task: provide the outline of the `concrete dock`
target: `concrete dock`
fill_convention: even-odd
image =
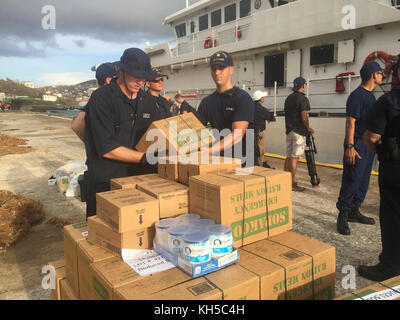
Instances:
[[[29,233],[10,248],[0,251],[0,299],[50,299],[50,291],[42,289],[42,267],[51,261],[62,259],[64,254],[63,239],[63,229],[46,222],[53,217],[69,220],[74,223],[85,220],[85,204],[77,198],[67,198],[58,191],[56,186],[48,186],[48,179],[56,170],[70,160],[80,160],[85,159],[84,145],[75,135],[70,128],[71,120],[35,114],[5,112],[0,114],[0,133],[28,140],[27,145],[34,149],[31,153],[0,156],[0,189],[24,194],[28,198],[39,201],[43,204],[46,216],[42,223],[33,227]],[[369,216],[374,217],[377,223],[373,226],[350,223],[351,236],[342,236],[336,232],[337,209],[335,205],[338,195],[341,182],[342,170],[326,167],[317,167],[322,182],[319,188],[311,189],[306,164],[300,164],[298,170],[298,183],[307,188],[306,193],[293,193],[293,231],[322,241],[336,247],[336,296],[343,295],[351,290],[342,286],[342,279],[349,274],[341,272],[344,266],[351,266],[356,268],[361,264],[376,265],[381,248],[380,231],[378,212],[379,208],[378,176],[372,176],[369,191],[361,211]],[[360,277],[356,274],[356,288],[360,289],[374,283]],[[268,162],[277,169],[283,169],[283,159],[267,158]]]

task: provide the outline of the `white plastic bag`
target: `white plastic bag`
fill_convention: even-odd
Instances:
[[[87,170],[87,166],[85,164],[85,160],[71,160],[61,167],[57,169],[55,173],[57,186],[60,192],[64,194],[68,197],[74,197],[80,195],[80,189],[78,181],[78,177],[82,174]]]

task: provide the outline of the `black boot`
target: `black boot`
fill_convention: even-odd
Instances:
[[[349,222],[355,222],[368,225],[373,225],[375,224],[375,220],[372,218],[367,217],[361,214],[359,210],[359,207],[352,209],[349,214],[348,219]]]
[[[385,281],[385,280],[393,278],[399,275],[400,273],[397,273],[386,270],[380,265],[382,264],[377,264],[379,265],[371,266],[359,266],[358,271],[359,275],[369,280],[376,281]]]
[[[348,223],[348,219],[349,211],[340,211],[338,216],[337,223],[337,230],[340,234],[345,235],[350,235],[350,229]]]

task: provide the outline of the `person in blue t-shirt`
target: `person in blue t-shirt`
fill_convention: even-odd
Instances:
[[[339,211],[337,222],[337,230],[340,234],[347,235],[351,234],[348,222],[357,222],[363,224],[371,225],[375,224],[375,219],[366,217],[360,213],[359,209],[364,200],[368,190],[374,158],[374,154],[369,150],[362,140],[366,129],[366,120],[376,100],[373,91],[377,85],[381,85],[383,78],[383,71],[377,62],[369,62],[361,67],[360,74],[363,83],[356,89],[352,92],[347,101],[346,108],[346,134],[344,148],[342,185],[340,191],[338,200],[336,205]]]
[[[211,128],[218,130],[221,139],[211,148],[207,151],[211,154],[213,153],[235,158],[242,157],[242,165],[248,167],[258,165],[258,161],[254,157],[254,132],[247,130],[253,128],[255,108],[254,103],[250,95],[245,91],[233,85],[232,76],[234,72],[233,60],[230,54],[223,51],[219,51],[211,56],[210,60],[211,72],[212,77],[218,89],[202,100],[197,111],[197,116],[204,125],[210,124]],[[238,137],[234,136],[235,131],[240,133]],[[247,139],[249,143],[245,143]]]

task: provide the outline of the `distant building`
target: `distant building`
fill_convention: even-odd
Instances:
[[[61,93],[57,93],[55,94],[58,98],[62,98],[63,96]]]
[[[26,87],[31,88],[35,88],[34,83],[35,82],[26,81],[21,83]]]
[[[45,94],[42,96],[42,100],[45,101],[57,101],[57,96]]]
[[[1,92],[0,93],[0,101],[3,101],[5,98],[5,93]]]
[[[87,104],[88,100],[89,99],[80,99],[82,100],[78,100],[78,105],[83,107]]]

